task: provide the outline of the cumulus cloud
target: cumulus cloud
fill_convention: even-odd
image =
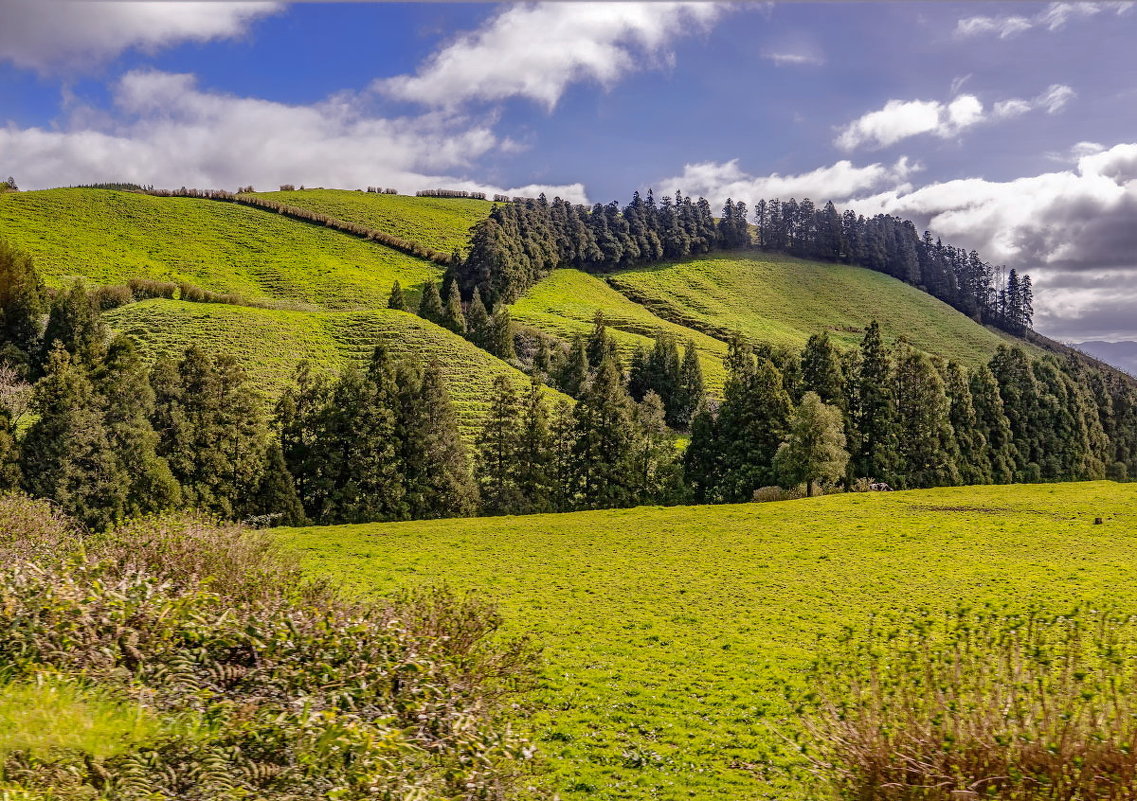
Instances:
[[[271,2],[105,2],[98,0],[71,2],[64,0],[0,0],[0,61],[10,61],[18,66],[40,70],[83,67],[109,59],[132,47],[150,51],[185,41],[205,41],[243,34],[252,20],[280,10],[282,4]]]
[[[721,7],[712,3],[631,2],[553,3],[518,5],[499,14],[480,29],[462,36],[432,56],[415,74],[379,80],[373,88],[392,97],[438,107],[455,107],[467,101],[499,101],[513,97],[526,97],[553,109],[570,83],[592,80],[607,86],[645,62],[657,65],[671,61],[668,46],[673,39],[692,31],[704,30],[721,14]]]
[[[1001,39],[1007,39],[1024,32],[1034,29],[1041,29],[1053,32],[1061,29],[1071,20],[1092,17],[1110,9],[1118,14],[1125,13],[1132,4],[1127,2],[1056,2],[1050,4],[1043,10],[1032,16],[1013,15],[999,16],[988,16],[982,15],[964,18],[958,21],[955,32],[961,38],[993,35]]]
[[[76,115],[83,122],[60,130],[0,128],[0,156],[27,189],[73,183],[126,181],[163,186],[233,187],[244,184],[271,187],[283,183],[353,187],[382,184],[408,191],[435,186],[516,194],[544,191],[584,203],[586,199],[582,185],[510,188],[494,187],[463,176],[473,161],[503,144],[489,127],[454,115],[433,114],[389,119],[366,114],[358,98],[343,94],[311,106],[297,106],[200,90],[192,75],[137,70],[127,74],[113,87],[115,117]]]
[[[884,187],[907,186],[906,180],[920,168],[909,163],[906,157],[891,165],[877,163],[859,167],[846,160],[808,172],[794,175],[755,176],[746,173],[739,167],[737,159],[722,163],[709,162],[686,165],[682,174],[662,180],[655,185],[667,192],[678,188],[682,193],[706,197],[716,207],[729,197],[750,203],[772,198],[808,197],[816,201],[844,201],[861,193]]]
[[[1051,114],[1060,113],[1077,94],[1070,86],[1055,84],[1033,99],[1014,98],[998,101],[988,110],[974,94],[962,94],[947,103],[933,100],[889,100],[883,108],[867,113],[840,129],[834,143],[842,150],[850,151],[863,147],[879,150],[911,137],[926,134],[945,139],[952,138],[969,128],[994,119],[1007,119],[1038,110]]]

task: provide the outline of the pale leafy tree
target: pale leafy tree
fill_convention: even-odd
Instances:
[[[789,436],[780,446],[775,457],[775,468],[785,484],[806,483],[808,496],[812,497],[815,483],[837,480],[844,476],[850,457],[846,447],[842,415],[838,408],[823,403],[815,392],[807,392],[791,418]]]
[[[0,408],[7,413],[12,423],[18,425],[29,411],[32,399],[32,385],[24,379],[22,372],[14,366],[5,363],[0,365]]]

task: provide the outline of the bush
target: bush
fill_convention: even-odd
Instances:
[[[1119,801],[1137,798],[1137,634],[1135,619],[1092,610],[1051,617],[1036,611],[1019,614],[987,609],[940,616],[921,613],[876,622],[867,633],[848,631],[834,650],[813,667],[810,678],[814,693],[801,708],[809,738],[805,752],[816,772],[829,782],[837,797],[861,801],[998,799],[1002,801]]]
[[[135,300],[141,300],[155,298],[161,298],[172,299],[177,291],[178,285],[172,282],[168,282],[136,278],[129,280],[127,285]]]
[[[91,293],[92,299],[98,309],[105,311],[123,306],[134,301],[134,295],[131,288],[125,285],[110,285],[95,288]]]
[[[501,618],[485,603],[436,590],[407,594],[383,603],[340,600],[329,587],[305,581],[297,566],[274,547],[265,534],[197,519],[164,518],[133,523],[94,540],[51,563],[8,558],[0,568],[0,681],[18,693],[51,675],[77,689],[70,716],[89,715],[126,733],[131,710],[141,716],[138,731],[99,752],[71,741],[47,749],[31,748],[34,733],[10,731],[3,779],[50,798],[257,799],[337,798],[505,799],[531,754],[527,742],[510,731],[507,699],[532,686],[536,654],[525,640],[504,641],[495,636]],[[33,554],[45,540],[71,541],[59,535],[60,519],[35,502],[11,498],[0,501],[0,515],[12,540],[22,534],[36,545],[9,550]]]
[[[771,502],[800,499],[806,497],[806,491],[804,485],[788,489],[777,486],[767,486],[754,490],[752,498],[753,502]]]

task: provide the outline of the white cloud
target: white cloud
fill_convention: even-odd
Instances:
[[[842,128],[834,142],[842,150],[850,151],[860,147],[883,148],[910,137],[923,134],[931,134],[948,139],[983,119],[984,107],[977,97],[968,94],[960,96],[949,102],[915,100],[911,101],[889,100],[883,108],[867,113]]]
[[[1059,113],[1077,94],[1070,86],[1054,84],[1036,98],[1030,99],[1013,98],[995,102],[988,113],[982,102],[973,94],[963,94],[946,103],[933,100],[889,100],[883,108],[866,113],[839,130],[834,144],[842,150],[851,151],[861,147],[876,149],[887,147],[910,137],[927,134],[946,139],[955,137],[968,128],[993,119],[1007,119],[1038,110],[1051,114]]]
[[[825,63],[824,58],[817,54],[811,52],[791,51],[766,51],[761,54],[763,58],[773,62],[775,66],[819,66]]]
[[[138,48],[150,51],[184,41],[202,41],[239,36],[253,19],[278,11],[282,5],[271,2],[121,2],[49,0],[0,0],[0,61],[10,61],[18,66],[43,70],[55,68],[80,68],[109,59],[130,48]]]
[[[705,30],[721,13],[721,7],[712,3],[631,2],[553,3],[518,5],[499,14],[480,29],[462,36],[432,56],[415,74],[376,81],[374,88],[392,97],[438,107],[453,107],[468,101],[499,101],[513,97],[526,97],[553,109],[570,83],[592,80],[607,86],[645,62],[658,65],[671,60],[667,48],[672,39],[693,31]]]
[[[365,114],[357,97],[343,95],[306,107],[202,91],[191,75],[133,71],[124,76],[113,88],[118,123],[99,115],[77,114],[80,123],[62,130],[0,128],[0,162],[28,188],[77,183],[127,181],[171,187],[186,186],[232,188],[246,183],[270,188],[282,183],[352,187],[381,184],[409,191],[438,186],[520,194],[522,190],[496,187],[462,177],[473,161],[502,145],[490,128],[458,116],[438,114],[388,119]],[[581,202],[587,199],[581,184],[539,188]]]
[[[1056,2],[1050,4],[1043,10],[1032,16],[1011,15],[994,17],[981,15],[962,19],[958,21],[955,32],[958,37],[965,38],[987,35],[994,35],[1001,39],[1007,39],[1024,32],[1034,29],[1043,29],[1052,32],[1062,29],[1071,20],[1095,16],[1109,9],[1120,15],[1127,12],[1132,4],[1128,2]]]
[[[729,197],[749,203],[772,198],[809,198],[819,202],[828,200],[843,201],[860,193],[885,187],[908,186],[903,182],[920,169],[902,158],[892,165],[875,163],[860,168],[845,160],[809,172],[793,175],[754,176],[741,171],[737,159],[723,163],[710,162],[685,165],[683,174],[656,182],[656,187],[668,192],[679,189],[682,193],[706,197],[716,207]]]

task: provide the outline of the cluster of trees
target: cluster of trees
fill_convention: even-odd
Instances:
[[[221,190],[200,190],[183,188],[176,190],[146,190],[145,194],[161,197],[186,197],[234,203],[275,212],[292,219],[317,224],[367,239],[415,257],[422,258],[447,267],[461,259],[457,253],[447,254],[373,228],[342,220],[317,212],[251,194],[253,187],[241,187],[237,194]]]
[[[716,221],[706,200],[683,197],[679,192],[657,203],[651,191],[644,198],[637,192],[623,209],[616,202],[587,208],[556,198],[549,203],[543,195],[535,200],[514,199],[515,203],[496,207],[487,219],[472,227],[468,258],[450,268],[467,298],[478,287],[484,300],[510,302],[554,269],[566,266],[596,272],[752,245],[807,258],[854,264],[886,273],[929,292],[977,320],[1020,334],[1032,325],[1032,296],[1031,278],[1013,272],[1006,278],[976,253],[934,241],[930,233],[918,234],[914,223],[884,214],[867,219],[851,211],[839,212],[831,202],[818,209],[811,201],[759,201],[751,226],[747,204],[728,199]]]
[[[982,260],[977,252],[947,245],[927,232],[920,235],[911,221],[881,214],[867,219],[851,210],[840,211],[830,202],[818,208],[809,199],[781,201],[775,200],[757,202],[754,212],[756,234],[754,244],[761,248],[811,259],[853,264],[885,273],[920,288],[979,321],[996,325],[1017,334],[1025,332],[1032,323],[1032,288],[1029,276],[1019,276],[1013,269],[1004,280],[1000,271]]]
[[[11,191],[19,191],[19,188],[14,178],[10,176],[4,181],[0,181],[0,193]]]
[[[366,190],[368,193],[387,194],[393,195],[398,194],[398,190],[394,188],[383,188],[371,186],[368,186]]]
[[[691,442],[685,454],[685,474],[694,498],[700,502],[749,501],[757,487],[823,481],[852,485],[858,479],[872,478],[898,488],[1128,477],[1137,469],[1134,446],[1137,391],[1131,382],[1090,369],[1075,360],[1030,359],[1022,349],[1001,347],[989,363],[973,370],[929,356],[902,340],[887,348],[875,323],[867,329],[859,351],[839,352],[824,334],[811,337],[800,357],[757,351],[739,340],[732,344],[728,360],[730,373],[719,408],[704,404],[691,422]]]
[[[491,313],[481,299],[480,295],[476,290],[469,303],[463,303],[455,281],[445,280],[440,291],[438,282],[428,281],[424,284],[417,310],[419,316],[450,330],[504,360],[510,361],[515,358],[514,331],[509,308],[502,303]],[[388,301],[388,308],[404,311],[412,310],[399,282],[395,280]]]
[[[416,190],[416,197],[455,198],[466,198],[482,200],[486,200],[486,193],[482,192],[472,192],[464,190],[436,189]]]

